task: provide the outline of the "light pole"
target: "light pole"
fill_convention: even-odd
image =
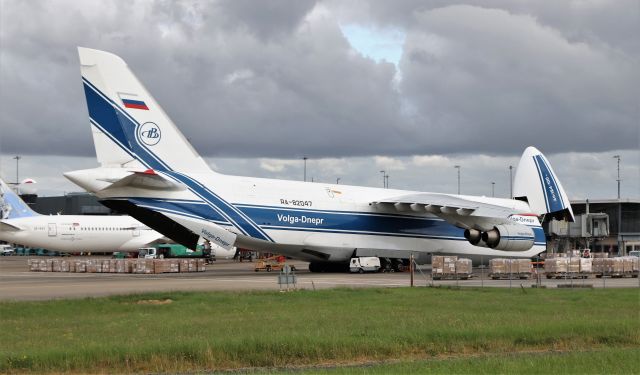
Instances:
[[[617,159],[617,197],[619,200],[621,196],[620,191],[621,182],[620,175],[620,163],[621,159],[620,155],[616,155],[612,157],[616,159]]]
[[[513,199],[513,179],[512,174],[513,166],[511,165],[509,166],[510,178],[510,199]]]
[[[303,157],[304,165],[304,180],[306,183],[306,171],[307,159],[309,159],[305,156]]]
[[[387,186],[387,177],[386,172],[385,170],[381,170],[380,173],[382,173],[383,183],[383,188],[386,188]]]
[[[453,167],[457,169],[457,194],[460,195],[460,171],[461,167],[460,165],[456,165]]]
[[[491,182],[492,188],[492,197],[495,197],[495,182]]]
[[[618,205],[617,230],[618,232],[617,237],[618,255],[624,255],[624,251],[622,248],[621,233],[621,222],[622,218],[621,211],[621,197],[620,188],[621,184],[620,173],[620,163],[621,159],[620,155],[616,155],[612,157],[617,159],[617,191]]]
[[[21,158],[21,156],[16,155],[16,156],[12,158],[16,160],[16,190],[20,183],[19,180],[19,161]]]

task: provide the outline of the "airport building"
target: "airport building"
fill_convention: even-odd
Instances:
[[[65,215],[106,215],[115,214],[112,210],[99,203],[96,197],[92,194],[79,192],[80,193],[71,193],[61,196],[39,197],[26,200],[30,205],[33,210],[41,214],[48,215],[54,215],[58,214]]]
[[[591,249],[597,252],[607,252],[614,254],[626,255],[633,250],[640,250],[640,200],[636,199],[603,199],[601,200],[577,200],[571,202],[574,214],[579,215],[583,214],[587,212],[587,204],[589,213],[604,213],[608,215],[609,219],[609,236],[602,239],[597,240],[592,244]]]

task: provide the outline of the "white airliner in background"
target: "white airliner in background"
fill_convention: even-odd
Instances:
[[[223,175],[211,170],[119,56],[96,50],[79,48],[82,77],[99,168],[65,173],[70,180],[96,195],[103,204],[130,215],[176,241],[190,247],[203,238],[226,248],[233,246],[275,252],[311,262],[310,269],[321,270],[332,264],[344,264],[353,256],[374,256],[405,259],[414,254],[420,262],[426,262],[431,254],[453,254],[472,257],[531,257],[545,250],[546,239],[538,217],[546,215],[574,220],[568,198],[546,158],[537,149],[530,147],[525,150],[516,173],[514,189],[516,199],[505,199],[254,178]],[[215,142],[217,129],[213,120],[209,123],[211,140]]]
[[[64,252],[97,252],[134,251],[164,236],[128,216],[51,215],[41,215],[31,210],[23,200],[0,179],[0,240],[25,246]]]

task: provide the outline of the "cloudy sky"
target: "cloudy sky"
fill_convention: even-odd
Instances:
[[[103,49],[121,55],[211,166],[224,173],[288,179],[303,179],[303,156],[309,157],[306,174],[316,182],[382,186],[382,169],[389,173],[391,187],[441,192],[457,192],[456,164],[461,166],[461,193],[503,196],[509,195],[509,165],[515,166],[525,146],[535,145],[548,156],[571,198],[616,198],[616,155],[621,155],[622,197],[640,198],[640,2],[636,0],[512,1],[248,1],[88,1],[66,0],[18,1],[0,0],[0,176],[12,182],[16,177],[15,155],[20,155],[19,176],[36,178],[42,196],[79,190],[60,175],[68,170],[96,167],[75,46]]]

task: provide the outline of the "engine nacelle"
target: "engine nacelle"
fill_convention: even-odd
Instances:
[[[525,251],[529,249],[533,246],[535,237],[533,230],[526,226],[514,224],[515,225],[497,225],[492,230],[482,233],[482,241],[489,247],[496,250],[513,251]]]
[[[479,231],[475,229],[465,229],[464,233],[464,237],[473,245],[478,245],[482,239],[482,233]]]

